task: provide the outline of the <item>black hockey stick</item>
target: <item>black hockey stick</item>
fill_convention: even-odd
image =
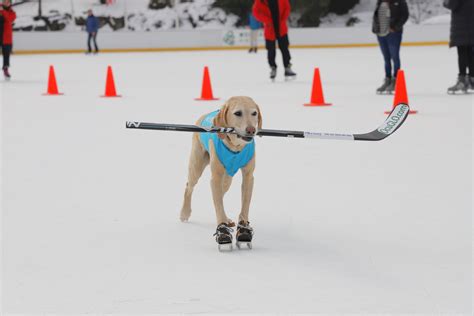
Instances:
[[[409,113],[409,106],[406,104],[397,104],[393,109],[383,124],[373,131],[365,134],[348,134],[328,133],[314,132],[294,131],[278,130],[262,129],[258,131],[257,136],[289,137],[298,138],[311,138],[337,140],[364,141],[379,141],[384,139],[392,134],[403,124]],[[168,124],[137,122],[127,121],[126,128],[159,130],[170,131],[197,132],[224,133],[239,134],[234,128],[220,127],[204,127],[193,125]],[[245,137],[246,135],[239,135]]]

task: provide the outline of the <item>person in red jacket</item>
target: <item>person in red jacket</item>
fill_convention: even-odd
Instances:
[[[278,41],[278,45],[283,57],[283,62],[285,69],[285,78],[291,78],[297,75],[292,71],[290,62],[291,58],[289,50],[288,28],[287,23],[291,9],[289,0],[255,0],[253,7],[253,14],[257,20],[264,24],[264,34],[266,42],[266,46],[268,57],[268,61],[271,68],[270,78],[273,80],[276,76],[277,65],[275,61],[276,53],[276,41]]]
[[[13,38],[12,40],[13,27],[13,23],[16,18],[16,13],[12,10],[10,0],[4,0],[1,8],[0,9],[0,46],[2,47],[3,63],[3,69],[4,75],[6,79],[10,79],[9,66],[10,68],[10,55],[12,50],[12,46]]]

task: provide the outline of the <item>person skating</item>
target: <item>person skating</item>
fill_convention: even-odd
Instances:
[[[249,18],[250,38],[250,46],[249,53],[253,53],[251,52],[257,53],[258,47],[258,35],[260,28],[261,30],[262,24],[258,21],[256,20],[252,13],[249,13]]]
[[[88,9],[88,16],[86,20],[86,30],[88,34],[88,54],[92,53],[91,41],[93,41],[96,55],[99,51],[96,39],[99,27],[99,22],[97,18],[93,14],[92,10]]]
[[[451,47],[457,47],[459,72],[455,85],[448,88],[448,94],[454,94],[460,92],[467,93],[468,90],[474,90],[474,5],[472,0],[444,0],[444,6],[451,10],[450,46]]]
[[[4,74],[5,79],[9,80],[11,77],[9,70],[10,66],[10,56],[12,49],[13,35],[12,37],[13,29],[13,23],[16,19],[16,15],[15,11],[11,8],[11,4],[10,0],[4,0],[0,9],[0,45],[2,49],[3,61],[3,65],[2,69]]]
[[[289,47],[288,29],[287,22],[291,9],[289,0],[255,0],[253,7],[253,14],[257,20],[263,23],[264,27],[264,34],[266,42],[266,47],[268,56],[268,60],[271,70],[270,77],[272,80],[276,77],[277,65],[275,61],[276,57],[276,41],[278,41],[278,45],[281,52],[285,69],[285,78],[293,78],[297,75],[292,71],[291,58]]]
[[[396,75],[401,66],[400,55],[400,48],[402,40],[403,28],[409,17],[409,9],[406,0],[378,0],[373,17],[372,31],[376,34],[385,64],[385,78],[383,84],[375,91],[378,93],[393,93],[395,87]]]

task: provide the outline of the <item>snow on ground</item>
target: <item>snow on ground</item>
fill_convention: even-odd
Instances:
[[[435,16],[431,18],[427,19],[422,22],[422,24],[427,25],[447,24],[449,25],[451,20],[451,15],[449,14],[445,14],[443,15]]]
[[[250,220],[256,231],[253,250],[219,254],[212,236],[216,226],[207,169],[195,192],[191,222],[184,224],[178,221],[191,142],[191,134],[124,129],[125,120],[160,122],[193,123],[200,115],[218,108],[223,102],[197,102],[203,65],[209,65],[216,95],[224,99],[233,95],[250,95],[262,106],[265,128],[347,132],[367,132],[382,122],[393,98],[373,94],[383,77],[382,60],[378,48],[310,50],[292,50],[294,66],[299,75],[297,81],[269,83],[264,51],[254,56],[241,51],[130,54],[13,56],[13,81],[2,84],[3,234],[2,288],[4,313],[125,313],[134,314],[164,312],[227,313],[296,312],[471,313],[471,271],[472,119],[473,95],[448,96],[444,91],[454,82],[457,72],[455,51],[444,47],[405,47],[402,52],[411,104],[420,114],[408,118],[406,125],[385,141],[377,143],[356,143],[332,141],[262,138],[257,140],[258,163]],[[302,106],[309,98],[313,67],[320,66],[327,99],[334,107],[312,108]],[[118,90],[125,97],[117,99],[101,98],[107,64],[114,68]],[[62,97],[41,96],[46,88],[47,65],[55,64]],[[228,215],[236,219],[240,205],[240,175],[225,200]]]

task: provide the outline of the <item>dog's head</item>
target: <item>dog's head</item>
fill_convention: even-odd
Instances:
[[[232,127],[241,135],[227,134],[218,134],[221,139],[228,138],[231,143],[236,146],[241,147],[245,146],[249,142],[251,142],[253,138],[262,127],[262,115],[259,107],[250,97],[242,96],[237,96],[231,98],[224,104],[219,113],[214,119],[213,126],[224,127]]]

